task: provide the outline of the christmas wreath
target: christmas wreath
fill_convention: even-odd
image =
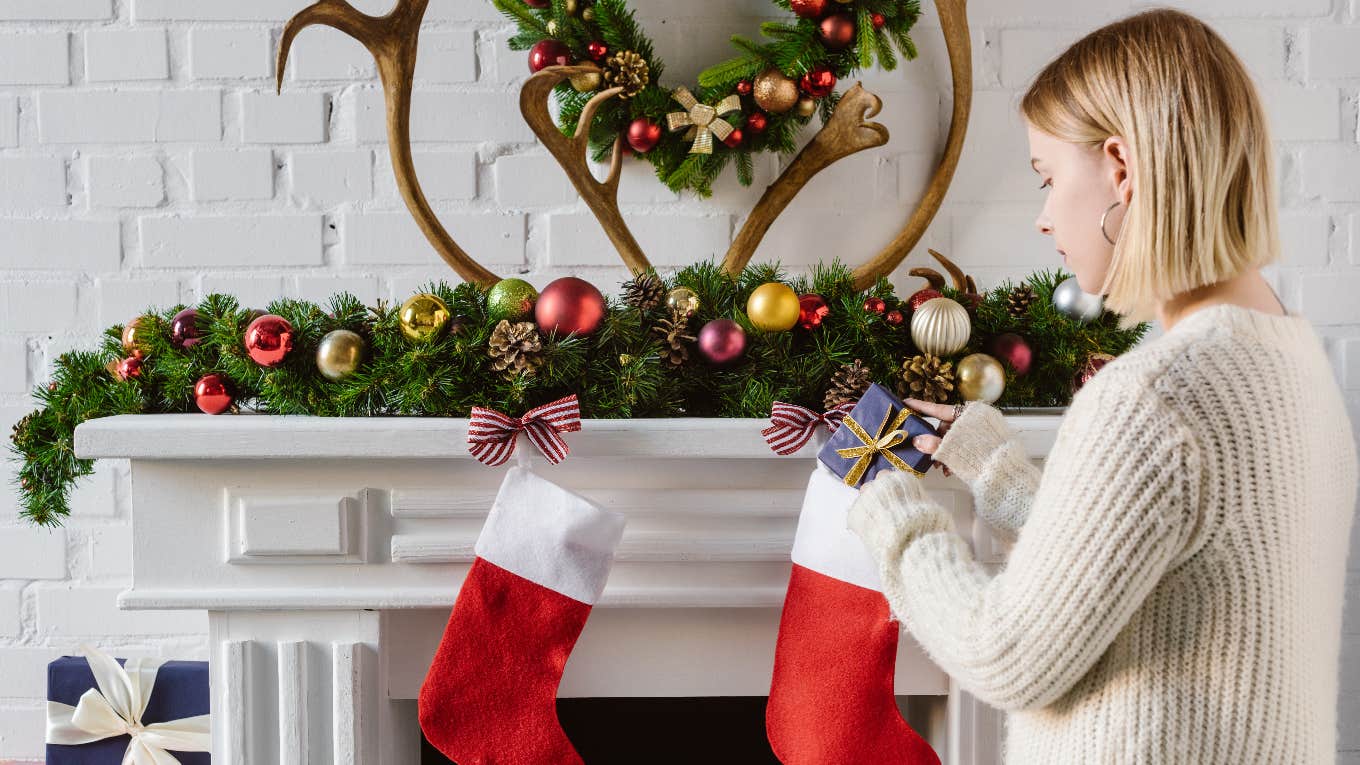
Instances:
[[[50,382],[34,390],[40,407],[14,425],[11,448],[21,461],[17,482],[24,517],[39,524],[58,524],[67,515],[70,487],[92,471],[93,461],[74,457],[74,428],[88,419],[121,414],[253,411],[295,415],[468,417],[476,406],[519,412],[573,394],[587,418],[712,417],[765,418],[779,401],[820,412],[854,400],[874,381],[891,386],[904,396],[940,402],[983,398],[1003,407],[1062,407],[1089,375],[1145,335],[1146,324],[1124,330],[1063,273],[1038,272],[1018,286],[1008,282],[983,295],[947,258],[935,253],[952,280],[929,268],[914,268],[927,284],[901,299],[885,277],[865,292],[854,289],[852,271],[837,260],[789,280],[778,264],[750,265],[735,279],[712,261],[688,266],[667,277],[650,268],[624,284],[619,298],[607,297],[583,279],[563,277],[538,290],[520,279],[504,279],[488,290],[474,283],[431,283],[400,305],[367,305],[349,293],[335,294],[325,305],[280,298],[261,310],[244,308],[230,295],[210,294],[197,305],[154,309],[105,331],[101,348],[66,352],[56,359]]]
[[[918,54],[909,33],[921,13],[918,1],[907,0],[773,0],[776,6],[793,14],[793,21],[766,21],[759,29],[768,42],[758,42],[738,34],[730,39],[739,54],[701,71],[695,92],[685,86],[663,87],[660,82],[664,66],[624,0],[494,0],[496,7],[519,27],[507,44],[514,50],[529,50],[529,71],[586,61],[597,63],[601,71],[580,73],[554,87],[560,130],[574,135],[586,104],[601,88],[622,87],[619,97],[605,101],[594,114],[588,131],[592,159],[603,162],[621,133],[634,156],[649,161],[662,181],[673,191],[688,189],[704,197],[711,196],[711,183],[734,158],[738,180],[743,186],[752,184],[752,154],[765,151],[794,153],[798,131],[816,114],[826,124],[839,101],[836,82],[876,63],[886,71],[896,68],[899,55],[911,60]]]

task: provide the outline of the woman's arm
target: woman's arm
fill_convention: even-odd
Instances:
[[[952,516],[925,493],[918,478],[895,471],[884,472],[865,485],[849,512],[848,522],[875,557],[891,609],[938,664],[974,695],[995,707],[1011,710],[1045,707],[1071,688],[1096,662],[1185,547],[1196,525],[1199,458],[1193,441],[1173,412],[1137,379],[1108,370],[1080,391],[1060,429],[1034,497],[1029,519],[1002,570],[993,577],[974,558],[966,541],[952,530]]]
[[[1013,542],[1029,516],[1033,500],[1040,482],[1041,470],[1030,461],[1022,445],[998,409],[984,402],[969,402],[944,434],[933,456],[966,484],[972,492],[975,510],[1004,540]]]

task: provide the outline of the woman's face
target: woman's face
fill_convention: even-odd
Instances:
[[[1122,204],[1109,211],[1105,221],[1105,231],[1116,241],[1132,191],[1131,178],[1127,171],[1127,144],[1118,136],[1110,137],[1096,150],[1062,140],[1041,131],[1027,122],[1032,167],[1040,178],[1046,197],[1035,227],[1042,233],[1053,236],[1056,248],[1062,255],[1065,268],[1076,276],[1083,291],[1098,295],[1107,273],[1115,248],[1100,231],[1101,215],[1118,199]]]

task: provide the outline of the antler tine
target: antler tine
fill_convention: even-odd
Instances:
[[[281,92],[286,65],[293,41],[300,32],[308,27],[317,25],[333,27],[363,43],[368,31],[378,24],[379,19],[360,12],[344,0],[319,0],[293,16],[284,26],[276,59],[276,92]]]
[[[587,163],[590,124],[599,106],[622,91],[621,87],[608,88],[594,95],[582,109],[575,134],[571,137],[566,137],[556,125],[548,110],[548,99],[554,87],[563,80],[574,75],[600,72],[593,63],[575,65],[556,65],[545,67],[528,78],[520,91],[520,108],[524,119],[564,170],[603,228],[628,268],[635,274],[651,266],[624,220],[618,208],[617,193],[622,159],[621,136],[616,137],[613,146],[609,173],[604,181],[596,180]]]
[[[887,128],[878,123],[864,121],[880,112],[881,100],[857,82],[839,101],[830,119],[795,157],[758,201],[729,248],[723,263],[724,270],[731,275],[739,274],[749,261],[767,230],[812,177],[821,170],[848,155],[885,144],[889,138]]]
[[[966,0],[935,0],[950,61],[953,93],[953,108],[945,152],[918,206],[897,236],[872,259],[855,270],[853,283],[856,290],[867,289],[880,277],[892,272],[920,240],[942,203],[958,164],[968,124],[972,98],[971,43],[966,16]]]
[[[284,71],[293,40],[306,27],[316,25],[330,26],[359,41],[374,57],[384,88],[389,149],[397,185],[414,219],[438,254],[462,279],[487,287],[499,281],[499,277],[476,262],[453,240],[428,203],[415,171],[410,142],[410,113],[420,25],[429,0],[399,0],[390,12],[383,16],[370,16],[357,10],[345,0],[319,0],[292,17],[284,27],[277,59],[276,85],[281,93]]]

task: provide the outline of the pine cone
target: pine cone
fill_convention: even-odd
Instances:
[[[868,369],[864,367],[860,359],[855,359],[853,364],[844,364],[833,374],[830,385],[824,396],[824,409],[829,410],[844,403],[857,401],[869,387],[872,382],[871,373]]]
[[[939,357],[929,354],[921,354],[903,361],[901,375],[897,386],[899,395],[937,403],[945,402],[954,388],[955,376],[951,362],[945,362]]]
[[[603,78],[607,87],[623,86],[623,91],[618,94],[619,99],[627,99],[639,93],[649,82],[649,68],[645,59],[633,50],[622,50],[608,57],[603,68]]]
[[[697,337],[687,334],[689,317],[680,311],[672,310],[668,318],[662,318],[652,330],[663,338],[663,347],[660,355],[663,361],[673,367],[679,367],[689,360],[689,345],[695,342]]]
[[[510,378],[521,372],[530,375],[535,374],[542,361],[542,340],[534,323],[526,321],[513,323],[503,318],[493,330],[488,342],[488,355],[493,358],[492,368]]]
[[[648,311],[659,305],[664,300],[667,291],[664,281],[654,274],[645,271],[623,285],[623,299],[626,304],[642,311]]]
[[[1012,317],[1019,318],[1026,314],[1030,305],[1038,298],[1029,283],[1023,283],[1011,291],[1007,297],[1007,310]]]

